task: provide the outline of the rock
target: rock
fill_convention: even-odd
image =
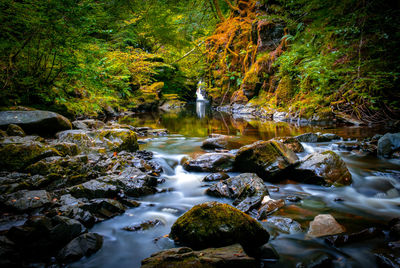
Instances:
[[[12,171],[21,170],[33,163],[47,157],[52,156],[60,155],[59,152],[54,149],[50,149],[38,142],[27,142],[29,143],[17,144],[8,144],[0,147],[0,169]]]
[[[134,232],[139,231],[144,231],[152,228],[159,225],[163,225],[165,224],[161,221],[157,219],[155,220],[149,220],[136,225],[134,225],[128,226],[123,228],[123,230]]]
[[[95,131],[95,139],[101,141],[101,145],[106,145],[109,151],[114,151],[118,152],[123,151],[128,151],[133,152],[138,150],[139,148],[137,141],[136,133],[131,130],[127,129],[103,129]]]
[[[265,244],[259,248],[257,256],[259,258],[262,260],[270,261],[279,259],[279,256],[275,249],[269,244]]]
[[[89,256],[98,251],[102,247],[103,241],[103,237],[96,233],[85,233],[74,239],[70,242],[63,248],[62,248],[58,254],[57,259],[64,263],[67,263],[79,260],[80,259],[85,256]]]
[[[51,147],[57,150],[61,155],[62,156],[74,156],[79,154],[80,152],[79,148],[78,148],[77,144],[73,143],[65,142],[57,142],[59,143],[55,143],[51,144]]]
[[[0,129],[0,138],[3,138],[8,137],[8,133],[7,135],[6,131]]]
[[[331,133],[322,133],[324,134],[316,133],[318,134],[318,138],[317,141],[320,142],[329,142],[333,140],[340,140],[341,138],[341,137],[335,134]]]
[[[213,173],[206,176],[203,179],[204,182],[209,182],[225,180],[229,178],[229,175],[223,172],[219,172],[217,173]]]
[[[332,215],[328,214],[321,214],[316,216],[312,222],[310,222],[310,226],[306,236],[308,239],[312,238],[325,236],[339,234],[345,232],[345,228],[336,221]]]
[[[283,144],[279,142],[271,140],[272,141],[259,141],[249,145],[240,148],[236,155],[234,165],[235,169],[241,172],[255,172],[259,176],[265,180],[274,180],[285,172],[289,168],[298,162],[298,158],[294,152],[289,149]]]
[[[94,138],[93,138],[89,136],[87,131],[83,130],[66,130],[68,131],[64,131],[57,133],[57,137],[60,142],[65,142],[78,144],[76,145],[83,150],[87,150],[88,148],[96,146],[95,142]]]
[[[26,136],[25,132],[23,130],[20,126],[13,124],[9,124],[7,130],[7,134],[10,136],[19,136],[23,137]]]
[[[300,142],[313,143],[316,143],[318,140],[318,135],[314,133],[305,133],[307,134],[302,134],[298,136],[294,137]]]
[[[263,226],[267,226],[268,230],[273,229],[275,233],[276,232],[280,233],[289,234],[301,233],[302,231],[301,225],[296,221],[290,218],[278,216],[272,216],[267,218],[267,220],[262,222]]]
[[[236,243],[240,243],[247,252],[268,242],[269,236],[268,232],[255,220],[246,214],[235,208],[229,205],[216,202],[207,202],[196,206],[177,219],[171,228],[170,238],[181,244],[189,246],[195,249],[200,249],[210,247],[220,247]]]
[[[112,198],[116,197],[119,192],[116,186],[103,182],[96,180],[90,180],[90,181],[74,186],[71,187],[66,189],[66,193],[70,193],[73,196],[78,198],[82,197],[85,197],[90,199],[97,198]]]
[[[23,211],[31,210],[46,206],[51,204],[51,198],[49,193],[44,190],[36,190],[32,191],[22,190],[5,196],[2,202],[8,208],[22,212]]]
[[[208,153],[200,156],[195,159],[186,161],[183,165],[184,169],[188,171],[207,172],[228,172],[233,170],[234,155],[229,153]]]
[[[390,236],[394,238],[395,239],[400,239],[400,218],[393,218],[389,223]]]
[[[83,204],[81,207],[83,209],[90,212],[92,214],[94,214],[99,217],[107,219],[114,217],[123,213],[126,209],[119,201],[111,199],[101,198],[97,198],[99,199],[93,199],[88,203]]]
[[[385,135],[378,140],[378,156],[381,156],[389,158],[395,151],[400,149],[400,133],[386,133]]]
[[[54,112],[36,110],[34,111],[6,111],[0,112],[0,128],[4,128],[10,124],[14,124],[20,126],[26,133],[31,134],[37,134],[45,136],[50,136],[60,131],[70,129],[72,128],[70,121],[66,118]]]
[[[233,203],[238,209],[246,213],[255,208],[259,207],[264,197],[264,196],[268,195],[268,190],[262,179],[255,174],[249,173],[245,173],[217,183],[208,188],[205,192],[209,195],[219,197],[224,197],[228,198],[235,199]]]
[[[185,107],[186,103],[182,101],[175,99],[177,100],[168,100],[164,102],[163,103],[160,107],[159,105],[159,109],[166,112],[179,111]]]
[[[59,215],[74,219],[78,221],[88,228],[93,226],[96,220],[94,216],[88,211],[84,210],[81,207],[86,203],[84,203],[68,194],[69,195],[64,195],[60,197],[60,202],[61,206],[59,207],[54,209],[54,212],[49,212],[49,215]]]
[[[103,128],[105,125],[105,123],[99,120],[91,119],[88,119],[84,120],[80,120],[74,121],[73,120],[72,125],[75,129],[90,130]]]
[[[44,216],[32,216],[22,226],[12,227],[7,233],[7,238],[14,242],[20,251],[23,252],[24,256],[37,260],[46,259],[54,254],[64,245],[87,230],[77,221],[66,217],[58,216],[51,218]]]
[[[352,182],[352,177],[346,166],[346,165],[339,155],[338,155],[332,151],[326,151],[322,153],[315,153],[311,154],[302,161],[300,165],[296,168],[293,179],[299,179],[303,182],[313,184],[333,185],[337,186],[350,185]]]
[[[129,196],[136,197],[142,196],[150,194],[153,194],[157,192],[156,186],[158,182],[156,177],[147,175],[138,169],[133,167],[131,167],[124,170],[120,175],[116,176],[109,176],[101,178],[100,180],[107,183],[111,185],[115,185],[118,189],[122,191]]]
[[[229,149],[227,150],[233,149],[237,149],[244,145],[238,141],[238,137],[222,135],[218,135],[207,139],[202,142],[201,148],[206,149],[212,149],[210,150],[217,149]]]
[[[275,200],[270,198],[269,196],[265,196],[263,200],[262,199],[262,204],[259,210],[258,209],[258,214],[257,219],[259,220],[263,220],[267,218],[267,216],[273,213],[279,209],[285,206],[285,201],[282,199]]]
[[[304,152],[304,149],[302,145],[299,141],[299,140],[293,137],[280,137],[274,139],[282,143],[291,150],[296,153],[299,153]]]
[[[200,267],[211,267],[230,268],[228,267],[246,268],[259,267],[255,259],[245,254],[242,247],[238,244],[234,244],[226,247],[216,248],[210,248],[199,251],[194,251],[190,248],[185,247],[168,249],[151,255],[151,257],[147,258],[142,261],[142,268],[161,267],[179,267],[183,268]]]

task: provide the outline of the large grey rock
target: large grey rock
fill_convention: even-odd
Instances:
[[[186,171],[209,172],[225,172],[232,171],[234,159],[234,155],[229,153],[208,153],[200,156],[195,159],[186,161],[183,165]]]
[[[227,197],[225,198],[235,199],[233,203],[238,209],[246,213],[255,208],[259,207],[264,197],[264,196],[268,195],[268,190],[262,179],[255,174],[249,173],[244,173],[217,183],[208,188],[205,192],[209,195],[219,197]]]
[[[151,257],[147,258],[142,261],[142,268],[163,267],[179,267],[183,268],[202,267],[213,267],[228,268],[232,267],[243,268],[252,268],[258,267],[256,260],[245,253],[242,247],[238,244],[234,244],[226,247],[214,248],[210,248],[199,251],[194,251],[190,248],[184,247],[165,250],[151,255]]]
[[[29,134],[33,133],[45,136],[50,136],[60,131],[70,129],[72,128],[71,122],[63,116],[54,112],[46,111],[34,110],[36,111],[6,111],[0,112],[0,128],[7,128],[8,125],[13,124],[20,126],[25,132]]]
[[[103,237],[96,233],[86,233],[77,237],[70,242],[63,248],[59,251],[57,258],[62,262],[67,263],[79,260],[80,259],[85,256],[89,256],[98,251],[102,247],[103,241]]]
[[[259,141],[249,145],[240,148],[236,155],[234,164],[235,170],[242,172],[254,172],[259,176],[265,180],[277,180],[283,174],[297,163],[298,159],[297,155],[283,144],[277,141],[272,140],[268,141]]]
[[[91,199],[96,198],[113,198],[117,196],[118,192],[118,188],[114,185],[109,184],[98,180],[91,180],[81,184],[77,185],[66,189],[66,192],[77,198],[83,197]]]
[[[247,253],[268,242],[269,236],[268,232],[253,218],[237,209],[229,205],[216,202],[207,202],[196,206],[177,219],[171,228],[170,238],[177,242],[195,249],[201,249],[211,247],[220,247],[236,243],[240,243],[245,249]]]
[[[385,135],[378,140],[378,156],[389,157],[391,156],[393,152],[400,149],[400,133],[386,133]]]
[[[326,151],[322,153],[314,153],[305,158],[301,163],[299,167],[298,166],[294,172],[293,177],[294,180],[299,180],[306,183],[314,184],[333,185],[337,186],[350,185],[352,182],[352,177],[346,166],[346,165],[339,155],[338,155],[332,151]]]

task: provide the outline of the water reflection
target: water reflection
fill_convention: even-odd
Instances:
[[[199,118],[201,118],[205,117],[206,113],[206,103],[203,101],[198,100],[197,102],[196,100],[196,113]]]

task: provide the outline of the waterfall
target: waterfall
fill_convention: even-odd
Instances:
[[[206,101],[206,100],[202,94],[202,90],[204,90],[203,80],[200,80],[198,83],[197,87],[196,96],[196,101]]]

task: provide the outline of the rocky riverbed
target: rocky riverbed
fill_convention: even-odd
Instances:
[[[71,122],[58,114],[44,111],[17,111],[13,112],[0,112],[0,189],[1,195],[0,244],[1,266],[60,266],[68,264],[74,267],[106,267],[117,261],[123,266],[138,266],[141,260],[143,267],[238,267],[285,266],[314,267],[320,265],[343,266],[357,266],[366,255],[374,266],[397,267],[400,263],[399,257],[400,219],[395,217],[396,211],[400,213],[398,170],[380,168],[383,176],[369,180],[360,179],[360,172],[354,172],[354,165],[339,152],[347,152],[357,157],[387,161],[397,168],[400,152],[400,134],[390,133],[371,137],[358,141],[345,141],[342,137],[332,133],[309,133],[293,136],[275,136],[271,139],[242,139],[240,135],[211,134],[208,138],[188,138],[160,129],[123,123],[124,120],[106,122],[90,119]],[[348,191],[358,192],[352,196],[371,202],[381,198],[386,210],[377,208],[380,219],[374,219],[374,212],[349,211],[349,206],[357,206],[358,200],[352,200]],[[110,256],[112,244],[126,241],[116,247],[132,253],[133,259],[127,259],[128,253],[121,253],[125,261]],[[364,250],[363,243],[371,243],[364,256],[345,251]],[[137,240],[143,249],[130,247],[129,239]],[[293,247],[308,251],[305,257],[293,251]],[[109,224],[120,226],[117,231],[108,232]],[[114,243],[112,237],[121,237]],[[102,256],[109,256],[106,262]]]

